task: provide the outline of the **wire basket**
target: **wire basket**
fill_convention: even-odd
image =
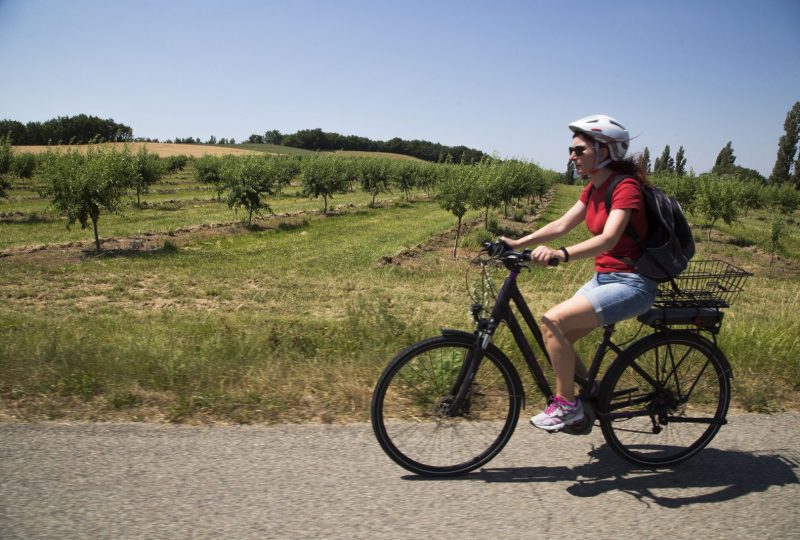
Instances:
[[[677,291],[670,282],[660,283],[655,304],[656,306],[665,307],[679,306],[684,307],[714,307],[718,308],[729,307],[742,290],[744,283],[751,273],[730,264],[721,260],[699,260],[690,262],[686,270],[674,279]]]

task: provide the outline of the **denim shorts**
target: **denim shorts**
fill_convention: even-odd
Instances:
[[[616,273],[596,273],[593,278],[577,291],[575,296],[583,295],[591,302],[601,326],[610,325],[645,313],[652,305],[656,297],[657,283],[636,273]]]

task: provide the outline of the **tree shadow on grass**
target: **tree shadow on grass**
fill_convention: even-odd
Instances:
[[[87,249],[83,251],[83,259],[103,259],[126,258],[146,258],[170,256],[176,254],[180,251],[180,247],[174,243],[167,240],[160,247],[154,248],[146,248],[134,246],[123,248],[105,248],[99,252],[93,249]]]
[[[53,222],[57,220],[52,216],[35,212],[34,213],[15,212],[6,214],[0,213],[0,223],[15,225],[34,225]]]
[[[785,449],[762,451],[756,453],[726,450],[706,449],[687,463],[668,469],[642,469],[621,460],[606,445],[590,450],[588,463],[573,468],[561,467],[484,468],[479,471],[449,480],[473,480],[493,483],[560,482],[568,483],[566,491],[576,497],[595,497],[608,492],[625,492],[647,505],[653,504],[668,508],[677,508],[689,505],[727,501],[756,492],[762,492],[772,487],[800,483],[796,472],[800,465],[800,454],[795,450]],[[407,476],[409,480],[420,480],[424,478]]]

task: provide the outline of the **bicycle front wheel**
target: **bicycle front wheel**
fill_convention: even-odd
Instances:
[[[489,347],[480,363],[464,407],[456,413],[451,410],[457,378],[465,362],[469,361],[474,341],[472,336],[445,335],[420,342],[399,353],[386,369],[376,385],[371,408],[373,429],[382,449],[398,464],[414,473],[429,476],[446,476],[466,473],[479,467],[495,457],[509,440],[518,421],[522,399],[522,391],[517,372],[505,355],[493,346]]]
[[[695,455],[710,442],[724,423],[730,400],[730,370],[723,354],[707,340],[691,332],[674,331],[653,334],[637,342],[615,361],[604,378],[599,397],[601,427],[606,441],[617,454],[635,464],[650,467],[663,467],[675,465]]]

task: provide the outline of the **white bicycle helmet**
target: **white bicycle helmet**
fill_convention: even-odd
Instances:
[[[597,164],[597,168],[603,167],[611,161],[618,161],[624,158],[630,144],[630,138],[629,133],[623,125],[613,118],[607,115],[593,115],[578,120],[570,124],[569,127],[574,133],[579,133],[584,134],[595,141],[595,152],[597,153],[599,149],[598,141],[606,145],[609,149],[610,159],[600,164]]]

